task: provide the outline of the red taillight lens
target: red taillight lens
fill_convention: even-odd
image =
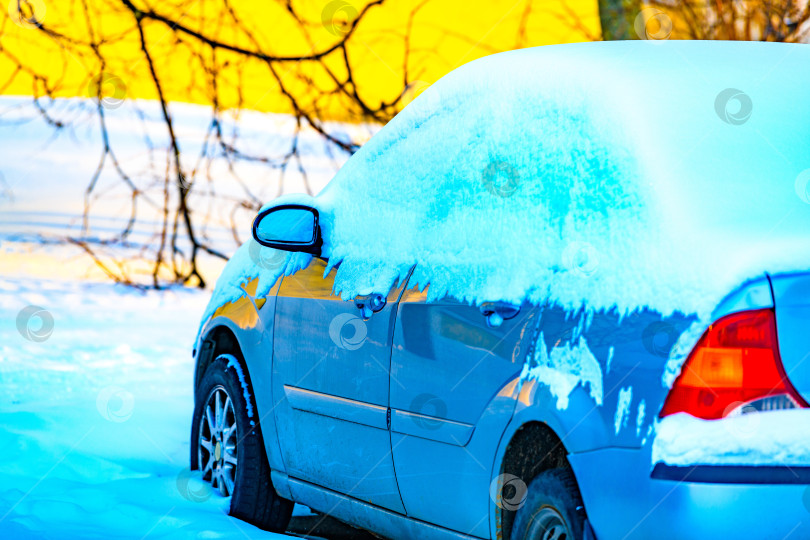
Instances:
[[[709,327],[690,354],[671,390],[660,413],[661,417],[680,412],[684,412],[703,419],[716,419],[750,409],[760,410],[756,404],[766,404],[762,407],[774,407],[774,403],[784,404],[779,408],[807,407],[807,403],[799,396],[786,377],[779,354],[774,313],[771,308],[737,313],[721,318]],[[770,396],[780,396],[780,399],[762,399]]]

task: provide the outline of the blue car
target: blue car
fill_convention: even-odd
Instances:
[[[294,502],[387,538],[572,539],[810,538],[810,333],[810,99],[810,50],[806,46],[758,43],[622,42],[543,47],[494,55],[465,65],[430,87],[349,159],[318,196],[288,195],[266,205],[254,220],[252,239],[238,250],[219,279],[196,342],[195,409],[192,425],[191,466],[232,502],[230,513],[269,531],[285,531]]]

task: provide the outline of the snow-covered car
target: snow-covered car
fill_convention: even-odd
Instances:
[[[618,42],[543,47],[493,55],[465,65],[434,84],[368,141],[318,196],[287,195],[266,205],[254,221],[253,238],[236,252],[217,283],[196,343],[196,401],[191,440],[191,463],[225,495],[232,495],[231,513],[269,530],[284,530],[294,502],[389,538],[597,539],[810,538],[810,361],[810,140],[810,49],[802,45],[718,42]]]

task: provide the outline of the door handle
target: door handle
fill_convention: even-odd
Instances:
[[[520,311],[520,306],[505,302],[498,301],[494,302],[484,302],[480,307],[481,314],[485,316],[489,327],[498,327],[506,320],[514,318]]]
[[[387,302],[386,298],[382,294],[376,293],[365,295],[360,295],[355,298],[355,303],[357,307],[361,312],[361,316],[363,320],[368,320],[373,314],[382,310],[385,306]]]

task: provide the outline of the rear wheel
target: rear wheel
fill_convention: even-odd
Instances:
[[[540,474],[530,483],[524,504],[517,512],[510,537],[516,540],[582,540],[585,520],[581,498],[574,478],[570,470],[560,468],[548,470]]]
[[[258,419],[251,417],[256,409],[250,383],[246,373],[236,357],[225,354],[217,357],[206,369],[196,393],[201,399],[196,403],[192,425],[191,452],[191,467],[202,471],[203,479],[212,483],[222,496],[231,497],[230,514],[264,529],[277,532],[285,530],[291,516],[293,503],[280,497],[272,486],[269,467]]]

